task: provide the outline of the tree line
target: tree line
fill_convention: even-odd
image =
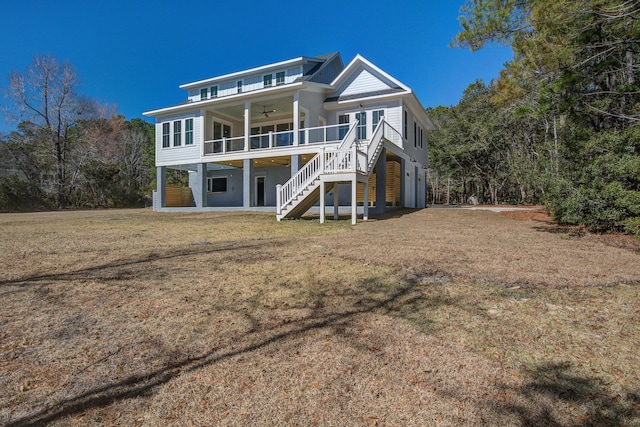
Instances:
[[[25,71],[11,73],[5,93],[10,99],[12,105],[3,112],[18,125],[15,131],[0,137],[0,211],[16,211],[52,209],[143,206],[150,204],[149,195],[154,179],[154,125],[138,118],[127,120],[115,112],[115,108],[98,104],[95,100],[82,96],[78,91],[80,83],[76,70],[67,62],[60,63],[54,56],[42,55],[35,58]]]
[[[476,51],[488,44],[510,45],[515,57],[502,68],[498,78],[488,84],[479,80],[468,86],[457,106],[432,108],[427,111],[438,128],[430,136],[429,202],[434,203],[459,203],[474,198],[483,203],[543,203],[558,221],[569,224],[583,224],[596,231],[624,230],[640,237],[640,81],[640,3],[636,0],[501,0],[468,0],[461,9],[460,20],[462,29],[451,44]]]

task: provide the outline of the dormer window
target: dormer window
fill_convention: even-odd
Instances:
[[[285,83],[285,72],[277,72],[276,75],[276,85],[280,85]]]
[[[269,75],[264,75],[263,80],[263,86],[266,87],[272,86],[272,74],[267,74]]]
[[[210,94],[211,98],[216,98],[218,95],[218,87],[216,86],[214,86],[210,88]]]
[[[200,96],[201,100],[207,99],[208,93],[208,89],[206,88],[204,88],[200,90]]]
[[[242,93],[242,89],[243,83],[242,81],[238,81],[237,84],[237,93]]]

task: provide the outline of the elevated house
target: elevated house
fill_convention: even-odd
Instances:
[[[184,103],[143,113],[156,119],[156,147],[157,189],[153,202],[156,210],[167,210],[166,169],[189,171],[190,204],[196,208],[235,207],[249,209],[260,206],[273,207],[278,219],[299,217],[315,205],[320,205],[321,222],[325,219],[326,205],[333,205],[336,217],[339,205],[351,206],[352,222],[356,219],[357,206],[362,206],[365,220],[370,211],[383,212],[389,206],[423,208],[426,200],[427,131],[432,125],[423,108],[411,89],[358,54],[346,67],[339,53],[315,57],[301,57],[182,85],[188,94]]]

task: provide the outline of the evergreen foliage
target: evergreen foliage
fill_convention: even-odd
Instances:
[[[468,192],[467,183],[473,182],[480,202],[513,202],[517,188],[521,191],[520,203],[544,202],[558,221],[570,224],[583,224],[596,231],[625,230],[640,236],[640,30],[640,2],[625,0],[562,0],[551,2],[544,0],[468,0],[462,8],[460,18],[462,28],[452,45],[476,50],[492,43],[512,46],[514,59],[506,64],[498,79],[487,85],[477,82],[470,85],[457,107],[430,109],[439,129],[431,135],[430,155],[432,180],[441,183],[444,177],[462,185],[460,201],[465,201]],[[432,202],[441,200],[441,190],[432,192]]]

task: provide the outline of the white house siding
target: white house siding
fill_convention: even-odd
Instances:
[[[355,72],[349,78],[341,87],[337,92],[338,95],[342,96],[368,93],[393,88],[394,86],[381,76],[366,68],[362,67]]]
[[[243,92],[258,90],[263,88],[264,86],[263,75],[261,74],[262,75],[246,78],[243,82]]]
[[[158,116],[156,119],[156,165],[160,166],[175,165],[187,163],[194,163],[200,158],[201,148],[201,139],[202,119],[198,111],[178,115]],[[171,134],[173,137],[173,122],[177,120],[182,120],[181,131],[181,146],[176,147],[162,148],[162,124],[167,122],[171,123],[170,128]],[[185,130],[184,119],[193,118],[193,137],[194,141],[193,145],[185,146]]]
[[[385,118],[386,122],[390,124],[394,128],[400,132],[402,132],[402,103],[398,100],[387,102],[385,110]]]
[[[315,127],[319,126],[318,121],[318,116],[327,117],[327,115],[323,107],[323,103],[326,95],[322,93],[314,92],[301,91],[299,95],[299,105],[304,108],[308,110],[309,114],[308,127]]]
[[[287,69],[285,73],[285,83],[288,84],[293,82],[298,78],[302,76],[302,67],[295,67],[293,68]]]
[[[406,138],[404,150],[409,157],[414,159],[423,165],[427,166],[427,150],[426,129],[424,125],[419,123],[417,124],[423,128],[423,147],[419,146],[415,147],[414,142],[414,121],[417,121],[414,113],[403,105],[402,112],[402,126],[396,129],[402,133]],[[404,135],[404,111],[406,108],[408,121],[407,126],[407,133]]]
[[[233,80],[235,81],[227,82],[223,82],[218,85],[218,97],[226,96],[234,94],[238,93],[237,92],[237,81]]]

